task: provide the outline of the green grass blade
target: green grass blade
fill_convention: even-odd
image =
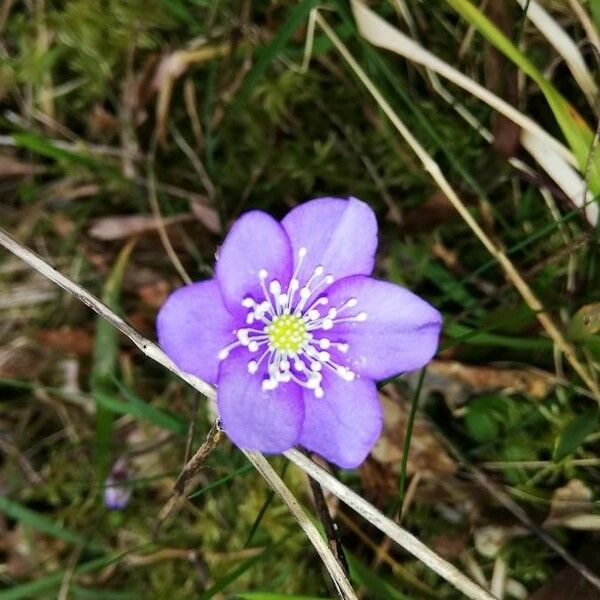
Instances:
[[[193,499],[201,496],[209,491],[218,487],[236,478],[240,475],[247,473],[253,469],[252,465],[246,464],[229,474],[205,486],[193,493],[187,498]]]
[[[105,407],[106,397],[114,393],[115,388],[114,384],[115,374],[118,358],[119,335],[117,330],[101,316],[96,318],[96,333],[92,371],[90,379],[91,392],[96,402],[96,465],[100,478],[104,479],[109,467],[110,457],[110,445],[112,434],[113,412]],[[125,246],[120,253],[105,285],[102,296],[102,301],[110,308],[116,312],[120,311],[119,303],[121,284],[126,266],[136,241],[135,238]]]
[[[145,401],[135,394],[116,378],[111,378],[121,395],[125,398],[126,402],[119,402],[119,405],[123,407],[123,414],[129,414],[153,424],[160,428],[170,431],[179,435],[184,435],[187,431],[187,426],[185,421],[177,415],[166,410],[154,406]]]
[[[0,591],[0,600],[29,600],[41,597],[41,595],[59,587],[62,583],[65,577],[66,569],[61,571],[45,576],[33,581],[16,585],[9,589]],[[79,575],[89,573],[100,570],[113,563],[121,559],[127,553],[119,552],[100,558],[89,561],[78,567],[74,570],[73,575]]]
[[[258,55],[255,64],[247,76],[243,86],[237,96],[237,101],[241,102],[245,101],[252,90],[260,79],[265,73],[270,64],[278,58],[282,52],[285,46],[299,26],[305,23],[309,13],[319,2],[318,0],[303,0],[290,10],[288,18],[278,30],[271,42],[257,52]]]
[[[598,422],[600,418],[600,414],[597,409],[592,409],[583,414],[577,416],[569,422],[563,430],[558,440],[556,448],[553,457],[555,461],[561,461],[581,446],[588,435],[592,434],[597,428]]]
[[[87,538],[64,527],[48,517],[30,509],[17,502],[10,499],[4,496],[0,496],[0,511],[15,520],[29,527],[73,545],[81,545],[88,549],[100,552],[106,552],[106,546],[100,542],[87,539]]]
[[[413,599],[397,590],[380,576],[372,571],[358,560],[355,556],[346,551],[346,555],[350,570],[350,577],[354,584],[364,587],[369,593],[368,597],[377,600],[413,600]]]
[[[243,562],[237,567],[231,570],[222,577],[211,587],[198,597],[198,600],[209,600],[230,585],[256,564],[265,558],[274,549],[275,545],[272,545],[267,547],[259,554]]]
[[[527,57],[481,11],[468,0],[446,0],[459,14],[473,26],[477,28],[482,35],[527,75],[537,83],[545,97],[564,135],[576,158],[582,173],[586,172],[589,155],[594,137],[594,133],[574,108],[556,89]],[[590,166],[589,183],[592,190],[595,194],[600,194],[600,156],[596,154]]]
[[[323,597],[305,596],[291,595],[266,592],[248,592],[235,595],[236,600],[329,600]]]

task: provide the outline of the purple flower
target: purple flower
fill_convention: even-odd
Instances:
[[[356,199],[321,198],[304,203],[290,212],[280,223],[261,211],[246,212],[232,227],[219,253],[214,279],[189,285],[175,291],[161,308],[157,321],[159,343],[179,368],[217,385],[217,401],[223,428],[234,443],[242,448],[279,454],[297,443],[346,469],[362,463],[381,431],[382,417],[375,381],[425,366],[437,349],[442,317],[434,308],[407,289],[371,278],[377,242],[377,226],[374,212],[364,203]]]
[[[110,510],[122,510],[127,504],[131,496],[131,487],[127,484],[128,476],[128,471],[126,462],[124,458],[119,458],[113,466],[110,473],[105,482],[104,491],[104,500],[106,507]]]

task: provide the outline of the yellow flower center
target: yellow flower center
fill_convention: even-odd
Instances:
[[[308,338],[307,326],[304,320],[299,316],[288,314],[284,314],[274,317],[271,323],[266,329],[269,339],[270,344],[275,350],[290,353],[297,353],[303,346]]]

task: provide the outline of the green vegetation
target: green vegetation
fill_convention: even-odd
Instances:
[[[153,338],[156,312],[169,291],[182,284],[182,270],[193,280],[209,278],[217,249],[231,223],[245,210],[258,207],[280,217],[302,200],[327,195],[360,197],[375,209],[381,226],[377,275],[413,289],[444,312],[445,326],[439,358],[426,371],[418,394],[418,373],[383,385],[391,425],[373,456],[359,471],[339,472],[339,478],[391,516],[402,502],[402,524],[435,551],[474,577],[478,567],[488,580],[503,566],[510,590],[532,591],[563,575],[566,563],[471,476],[475,466],[583,563],[598,521],[600,448],[598,400],[562,354],[514,284],[461,217],[327,35],[317,25],[309,68],[301,70],[310,14],[317,0],[100,0],[0,2],[0,147],[1,227],[100,298],[147,337]],[[0,600],[33,598],[314,600],[333,597],[331,584],[313,549],[290,514],[238,450],[225,440],[208,458],[197,488],[158,531],[157,520],[185,459],[189,425],[195,423],[192,448],[200,446],[215,416],[202,398],[196,412],[194,391],[145,357],[111,326],[4,251],[0,253]],[[560,53],[515,2],[493,1],[499,12],[484,14],[469,0],[405,0],[374,6],[389,23],[529,117],[573,152],[572,175],[589,184],[588,211],[552,168],[546,171],[517,142],[519,129],[470,92],[442,79],[440,85],[418,62],[371,45],[360,36],[349,3],[333,0],[320,13],[392,108],[434,160],[485,233],[508,257],[574,350],[578,362],[597,386],[600,360],[600,256],[593,208],[600,185],[596,132],[598,111]],[[404,551],[390,544],[370,525],[341,505],[336,520],[348,557],[351,582],[367,599],[459,599],[461,594]],[[591,20],[583,22],[567,1],[541,3],[581,50],[592,83],[599,75],[591,31],[599,32],[599,2],[576,1]],[[269,460],[307,510],[317,518],[305,475],[281,456]],[[122,511],[107,510],[104,499],[107,476],[120,459],[132,496]],[[458,105],[498,138],[492,145],[455,110]],[[415,402],[419,402],[407,460],[402,460],[406,425]],[[491,530],[503,540],[492,552],[483,534]],[[517,87],[514,98],[493,73]]]

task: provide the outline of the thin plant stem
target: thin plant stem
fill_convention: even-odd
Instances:
[[[408,460],[410,449],[410,445],[421,392],[426,372],[426,366],[420,371],[411,404],[411,408],[406,426],[399,482],[399,493],[396,510],[396,519],[400,522],[402,521],[407,475]]]

